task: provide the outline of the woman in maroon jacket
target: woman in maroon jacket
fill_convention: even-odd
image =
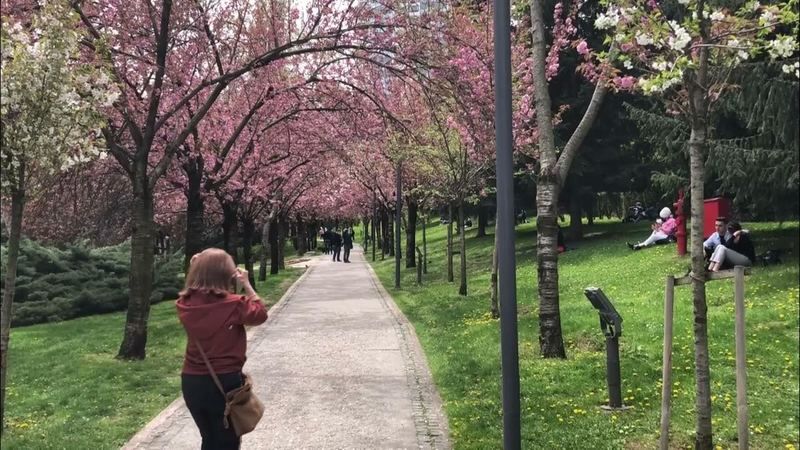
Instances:
[[[225,428],[223,421],[225,400],[213,380],[197,346],[202,348],[226,392],[242,386],[242,368],[246,360],[246,338],[245,325],[259,325],[267,320],[267,310],[250,284],[247,272],[237,268],[229,254],[222,250],[211,248],[197,254],[192,258],[186,280],[185,288],[176,303],[179,318],[187,333],[187,344],[182,372],[182,392],[187,406],[202,436],[202,450],[212,449],[217,450],[238,449],[241,442],[232,427]],[[243,286],[246,295],[233,294],[237,280]]]

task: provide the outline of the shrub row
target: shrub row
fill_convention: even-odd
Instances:
[[[44,246],[36,242],[24,239],[21,244],[12,314],[12,325],[19,326],[70,319],[78,317],[127,309],[130,248],[129,242],[112,247],[92,248],[85,242],[59,248]],[[181,253],[166,257],[156,257],[154,288],[150,302],[175,299],[183,283],[183,257]],[[0,249],[4,274],[6,261],[6,246],[2,245]],[[0,289],[4,291],[5,279],[1,276]]]

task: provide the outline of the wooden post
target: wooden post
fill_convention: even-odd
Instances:
[[[664,329],[663,344],[662,367],[662,395],[660,435],[659,448],[665,450],[669,449],[669,430],[671,399],[671,380],[672,358],[673,331],[674,301],[674,294],[675,278],[667,275],[666,279],[664,313]]]
[[[740,450],[749,449],[748,439],[749,435],[748,430],[748,413],[746,380],[745,327],[744,280],[745,269],[742,265],[734,267],[735,277],[735,337],[736,361],[737,416],[738,444]]]

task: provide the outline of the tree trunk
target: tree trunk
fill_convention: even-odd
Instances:
[[[15,286],[21,237],[21,231],[25,198],[24,184],[25,180],[25,168],[24,163],[20,163],[16,179],[17,188],[11,188],[11,202],[10,233],[8,242],[4,289],[0,311],[0,429],[4,428],[5,399],[8,371],[8,354],[10,347],[10,331],[12,319],[12,307],[15,291]]]
[[[278,219],[273,217],[269,227],[269,233],[270,265],[270,274],[273,275],[278,274],[279,270],[279,260],[280,256],[278,246],[279,246],[278,231]]]
[[[408,209],[408,221],[406,229],[406,268],[416,267],[416,256],[415,252],[416,244],[415,238],[418,215],[418,205],[416,199],[412,198],[408,198],[407,201]]]
[[[569,200],[570,220],[570,226],[568,232],[571,240],[577,241],[582,239],[583,235],[582,226],[582,217],[583,211],[581,197],[578,189],[574,189],[570,194]]]
[[[297,235],[296,241],[298,244],[297,250],[298,256],[303,256],[308,251],[307,242],[308,241],[307,236],[308,227],[301,218],[298,218],[296,227]]]
[[[262,229],[261,241],[262,245],[262,250],[260,259],[259,278],[258,276],[259,281],[265,281],[267,274],[268,256],[268,252],[270,248],[270,229],[272,218],[271,214],[264,223]]]
[[[298,231],[295,222],[288,222],[289,234],[289,238],[292,244],[293,249],[297,252],[299,248],[298,237]]]
[[[488,221],[488,215],[487,206],[483,205],[484,204],[479,204],[478,209],[478,225],[476,237],[482,237],[486,236],[486,229]]]
[[[425,215],[422,222],[422,227],[423,259],[423,274],[428,274],[427,267],[427,244],[426,231],[428,215]]]
[[[394,211],[390,211],[387,209],[386,221],[387,225],[387,238],[385,244],[387,250],[388,256],[393,257],[395,256],[394,235],[394,227],[391,219],[394,215]]]
[[[203,247],[204,219],[204,203],[201,188],[203,165],[203,159],[198,157],[192,157],[183,166],[185,172],[187,177],[188,187],[186,192],[187,202],[186,221],[185,254],[184,268],[188,272],[189,262],[192,256],[202,251]]]
[[[380,242],[381,250],[381,260],[384,260],[387,252],[387,245],[386,245],[388,238],[388,229],[387,231],[388,222],[387,218],[388,218],[387,208],[382,207],[380,211],[381,233],[381,244]]]
[[[147,170],[146,163],[139,163],[134,173],[133,232],[131,242],[131,258],[129,282],[129,302],[123,339],[117,357],[121,359],[144,359],[147,336],[147,325],[150,307],[150,296],[152,292],[154,259],[153,247],[154,237],[154,198],[148,184],[148,179],[144,172]]]
[[[467,296],[467,280],[466,257],[466,243],[465,239],[464,214],[464,204],[463,200],[459,202],[459,226],[460,248],[460,281],[459,294],[463,296]]]
[[[447,240],[447,282],[454,282],[453,252],[453,219],[452,204],[448,204],[448,217]]]
[[[540,342],[540,349],[542,357],[555,358],[566,358],[562,334],[560,318],[558,281],[557,224],[557,210],[559,186],[552,176],[543,175],[538,176],[537,189],[537,248]]]
[[[371,222],[369,217],[365,216],[362,220],[363,226],[363,249],[365,256],[369,249],[369,242],[370,224]]]
[[[255,286],[255,279],[253,255],[252,254],[253,239],[255,235],[255,224],[253,219],[249,218],[244,218],[241,220],[242,224],[242,254],[244,261],[246,271],[248,271],[248,278],[252,286]]]
[[[492,260],[492,265],[490,282],[491,284],[490,288],[491,312],[492,317],[496,319],[500,317],[500,314],[498,298],[498,257],[497,250],[499,242],[498,241],[498,233],[495,231],[494,238],[494,244]],[[495,223],[497,223],[497,218],[495,218]]]
[[[691,254],[693,279],[692,284],[694,319],[695,365],[696,387],[696,435],[695,448],[699,450],[710,450],[713,444],[712,433],[710,379],[710,368],[708,342],[707,308],[705,286],[705,266],[703,245],[704,201],[704,161],[707,142],[707,125],[708,101],[706,97],[708,53],[704,46],[700,51],[700,63],[696,73],[688,70],[686,76],[691,115],[691,131],[689,140],[691,207]]]
[[[588,226],[594,226],[594,219],[597,212],[597,194],[592,191],[589,197],[589,201],[588,201],[586,210],[587,222]]]
[[[221,203],[223,214],[223,221],[222,225],[223,229],[223,249],[233,257],[235,264],[238,264],[238,254],[237,250],[238,246],[237,231],[238,224],[237,209],[237,205],[234,203],[222,201]]]
[[[286,240],[287,222],[285,216],[281,215],[279,220],[278,229],[278,266],[279,270],[285,270],[285,248]]]

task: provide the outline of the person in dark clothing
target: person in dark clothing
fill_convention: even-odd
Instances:
[[[337,261],[341,262],[341,258],[342,236],[334,230],[335,231],[331,231],[330,240],[333,255],[332,257],[332,261]]]
[[[731,221],[728,225],[729,238],[715,248],[710,260],[708,271],[714,272],[737,265],[747,266],[751,266],[755,260],[755,252],[753,244],[748,234],[742,228],[741,224]]]
[[[344,263],[350,263],[349,258],[351,249],[353,248],[353,233],[352,228],[348,229],[346,228],[343,232],[342,237],[343,241],[344,253]]]
[[[231,256],[223,250],[211,248],[195,255],[191,259],[184,290],[180,293],[176,305],[179,319],[187,334],[187,341],[181,378],[182,393],[187,407],[199,430],[202,439],[201,450],[239,450],[240,440],[233,428],[224,426],[225,399],[215,383],[201,353],[201,349],[206,355],[213,371],[219,379],[225,393],[237,388],[243,384],[242,368],[246,360],[247,339],[245,326],[261,325],[267,318],[267,310],[250,284],[247,272],[237,268]],[[246,295],[235,294],[235,283],[241,284]]]

